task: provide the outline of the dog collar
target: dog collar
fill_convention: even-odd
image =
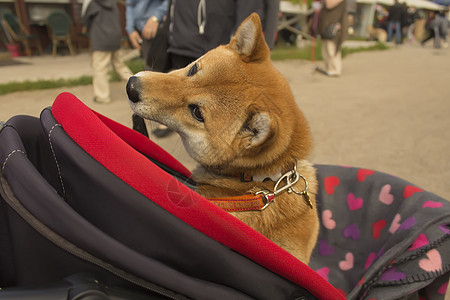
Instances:
[[[308,183],[305,177],[297,172],[295,163],[293,169],[286,172],[277,180],[272,192],[266,189],[261,190],[253,194],[231,197],[208,198],[210,199],[207,199],[217,206],[229,212],[252,211],[261,211],[268,207],[275,199],[279,195],[285,192],[292,193],[303,196],[308,206],[312,209],[313,207],[308,191]],[[305,188],[303,191],[299,192],[294,189],[294,185],[301,179],[305,182]]]

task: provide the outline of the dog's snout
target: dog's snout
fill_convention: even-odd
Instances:
[[[134,103],[136,103],[140,101],[140,80],[138,77],[134,76],[133,76],[129,78],[126,88],[127,93],[129,100],[133,102]]]

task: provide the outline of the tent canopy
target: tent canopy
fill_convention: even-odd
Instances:
[[[399,0],[401,4],[402,3],[406,3],[409,6],[413,6],[419,9],[423,9],[439,11],[445,9],[445,7],[441,5],[439,5],[430,1],[424,0]],[[384,5],[391,6],[394,4],[394,0],[357,0],[357,3],[366,4],[374,4],[376,3]]]

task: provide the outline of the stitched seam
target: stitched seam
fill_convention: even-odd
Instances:
[[[63,198],[66,199],[66,193],[63,181],[59,164],[53,147],[51,139],[51,135],[54,128],[58,126],[62,126],[59,124],[55,124],[50,130],[48,135],[48,139],[49,143],[52,153],[54,159],[56,164],[58,175],[62,190],[63,194]]]
[[[5,169],[8,160],[13,154],[18,152],[23,154],[23,155],[27,156],[25,152],[21,150],[17,149],[15,150],[14,150],[10,153],[8,155],[2,165],[2,174],[4,171],[4,167]]]
[[[365,296],[369,292],[375,287],[382,286],[391,286],[404,284],[408,284],[420,281],[420,278],[416,276],[428,277],[428,279],[431,277],[436,276],[436,277],[446,273],[450,268],[450,264],[443,266],[441,270],[422,273],[420,275],[408,277],[404,279],[394,282],[391,281],[387,282],[377,282],[381,276],[383,272],[404,262],[410,261],[417,258],[421,257],[426,254],[429,250],[436,248],[445,242],[450,239],[450,234],[446,234],[433,242],[421,249],[416,253],[397,261],[390,265],[384,267],[370,280],[363,284],[361,290],[358,294],[358,296]]]

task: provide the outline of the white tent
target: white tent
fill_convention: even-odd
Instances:
[[[422,9],[433,10],[437,11],[445,9],[445,7],[426,0],[399,0],[400,3],[405,3],[409,6],[414,6],[415,8]],[[363,4],[376,4],[376,3],[384,5],[391,6],[394,4],[394,0],[358,0],[355,2]]]

